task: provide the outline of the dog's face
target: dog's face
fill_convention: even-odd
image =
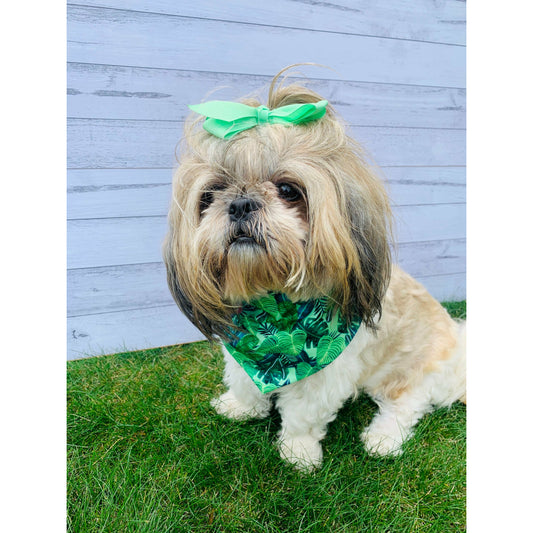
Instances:
[[[296,126],[270,125],[256,127],[224,140],[198,129],[198,120],[186,128],[186,149],[174,178],[172,203],[169,218],[170,230],[167,236],[164,253],[170,288],[179,307],[207,337],[225,336],[231,313],[240,304],[271,291],[283,292],[295,301],[327,295],[342,308],[346,315],[358,314],[367,325],[372,325],[372,318],[380,309],[380,301],[388,282],[390,263],[389,242],[390,209],[384,189],[362,158],[360,148],[346,136],[342,126],[328,109],[327,116],[313,122]],[[272,92],[268,106],[274,108],[293,103],[317,102],[322,98],[307,89],[292,85]],[[249,105],[260,105],[255,101],[243,101]]]

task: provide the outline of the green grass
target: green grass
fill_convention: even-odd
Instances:
[[[324,464],[321,470],[309,475],[300,474],[280,460],[274,444],[281,421],[276,413],[266,420],[239,423],[226,420],[214,413],[208,400],[225,390],[221,382],[223,367],[219,349],[204,342],[68,362],[68,527],[74,533],[99,532],[380,532],[449,532],[465,530],[466,454],[466,408],[461,403],[426,416],[418,425],[414,438],[406,444],[403,456],[392,459],[375,459],[366,453],[358,437],[377,409],[366,395],[345,406],[331,425],[324,444]],[[466,316],[466,302],[444,304],[454,316]]]

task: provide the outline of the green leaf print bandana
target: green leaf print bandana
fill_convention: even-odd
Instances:
[[[331,308],[326,297],[314,300],[293,303],[285,294],[271,293],[266,296],[245,304],[233,318],[234,324],[243,330],[231,330],[236,338],[224,344],[229,352],[251,378],[263,394],[305,378],[321,370],[337,358],[354,337],[360,325],[360,319],[356,318],[349,323],[335,310]]]

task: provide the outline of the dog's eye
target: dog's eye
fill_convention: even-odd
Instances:
[[[211,191],[207,191],[203,193],[202,193],[199,204],[200,212],[201,213],[204,211],[212,204],[213,200],[213,192]]]
[[[218,184],[210,187],[202,193],[199,204],[200,214],[204,212],[214,201],[214,192],[222,190],[225,188],[224,185]]]
[[[275,186],[277,186],[279,196],[284,200],[290,202],[295,202],[299,200],[302,195],[299,189],[292,185],[287,183],[279,183]]]

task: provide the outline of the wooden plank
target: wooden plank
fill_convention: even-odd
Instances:
[[[68,317],[138,309],[174,304],[166,283],[166,272],[163,263],[148,263],[150,264],[131,265],[69,270],[68,275]],[[465,239],[452,240],[402,244],[398,246],[397,262],[408,272],[416,278],[446,274],[465,271],[466,249]]]
[[[437,205],[401,206],[394,208],[394,215],[396,224],[397,242],[401,244],[405,243],[426,241],[433,240],[442,240],[462,238],[466,237],[466,204],[449,204],[447,205],[439,204]]]
[[[72,169],[68,173],[68,219],[79,219],[146,216],[166,216],[171,196],[171,169],[99,169],[77,170]],[[389,167],[382,169],[382,174],[387,181],[392,202],[396,205],[432,204],[445,203],[464,203],[466,199],[465,167]]]
[[[146,216],[159,216],[166,215],[171,197],[171,183],[161,184],[110,185],[96,186],[74,187],[68,188],[68,219],[77,219]]]
[[[120,218],[85,220],[70,220],[67,225],[67,254],[68,268],[85,268],[157,262],[161,261],[161,246],[167,230],[167,217]],[[397,242],[402,243],[435,240],[460,239],[465,238],[465,226],[466,210],[464,204],[429,205],[396,207],[395,212],[397,227]]]
[[[466,273],[462,272],[463,273],[456,273],[439,276],[433,276],[421,278],[419,280],[433,296],[435,298],[440,302],[449,301],[459,301],[467,299]]]
[[[415,242],[400,244],[397,247],[397,256],[395,261],[408,273],[417,279],[421,279],[426,277],[447,275],[453,273],[463,273],[466,269],[466,239],[452,239],[448,240]]]
[[[251,23],[255,24],[338,32],[466,45],[465,35],[466,17],[465,3],[454,0],[441,0],[437,3],[431,0],[368,0],[355,3],[351,0],[322,2],[277,0],[254,4],[252,8],[249,2],[242,0],[226,0],[222,2],[213,2],[213,0],[197,0],[193,2],[177,2],[173,0],[128,0],[128,9],[155,13]],[[123,9],[125,3],[121,0],[84,0],[84,5],[108,7]]]
[[[171,183],[172,175],[172,168],[150,169],[146,169],[72,169],[68,171],[68,186],[72,189],[76,188],[81,192],[92,187],[119,186],[140,185],[152,185],[167,184]]]
[[[67,359],[76,359],[96,355],[101,355],[190,342],[202,340],[203,336],[185,317],[174,304],[168,306],[76,317],[67,318]]]
[[[253,74],[272,75],[286,65],[302,62],[316,62],[332,68],[327,78],[371,82],[399,83],[465,88],[465,47],[459,46],[287,28],[269,27],[247,24],[100,8],[68,6],[67,46],[68,61],[86,63]]]
[[[178,142],[182,135],[182,122],[163,121],[108,120],[92,119],[69,119],[67,125],[68,155],[68,168],[171,168],[176,164],[175,152]],[[466,161],[466,130],[366,127],[351,127],[351,133],[370,153],[378,165],[385,166],[464,166]]]
[[[396,206],[403,206],[421,204],[435,204],[466,203],[466,167],[387,167],[382,169],[382,174],[387,184],[392,204]]]
[[[449,129],[415,129],[405,128],[351,127],[351,133],[355,139],[359,141],[379,166],[464,166],[466,162],[466,131]]]
[[[67,318],[67,339],[68,358],[70,359],[128,351],[196,341],[203,338],[199,331],[181,314],[175,305]],[[420,279],[434,297],[441,301],[461,300],[466,298],[466,276],[463,272],[438,276],[431,276]]]
[[[150,69],[74,63],[68,65],[67,75],[68,83],[68,118],[97,118],[159,120],[184,120],[189,112],[187,105],[205,99],[234,100],[252,93],[261,93],[261,102],[265,102],[271,77],[159,69]],[[344,81],[294,78],[295,82],[303,83],[330,101],[346,122],[363,126],[384,126],[450,128],[466,128],[466,91],[462,89],[348,82]],[[308,72],[320,76],[328,75],[327,70],[307,68]]]
[[[127,218],[84,220],[69,221],[67,225],[67,258],[68,268],[84,268],[158,262],[162,260],[162,245],[167,229],[166,217],[141,217],[139,218]]]
[[[67,313],[68,317],[75,316],[156,307],[175,304],[166,284],[166,271],[163,262],[161,262],[144,264],[70,270],[67,274]]]
[[[176,164],[175,150],[182,135],[182,123],[171,121],[143,121],[67,119],[67,141],[68,145],[67,164],[69,168],[171,168]]]

